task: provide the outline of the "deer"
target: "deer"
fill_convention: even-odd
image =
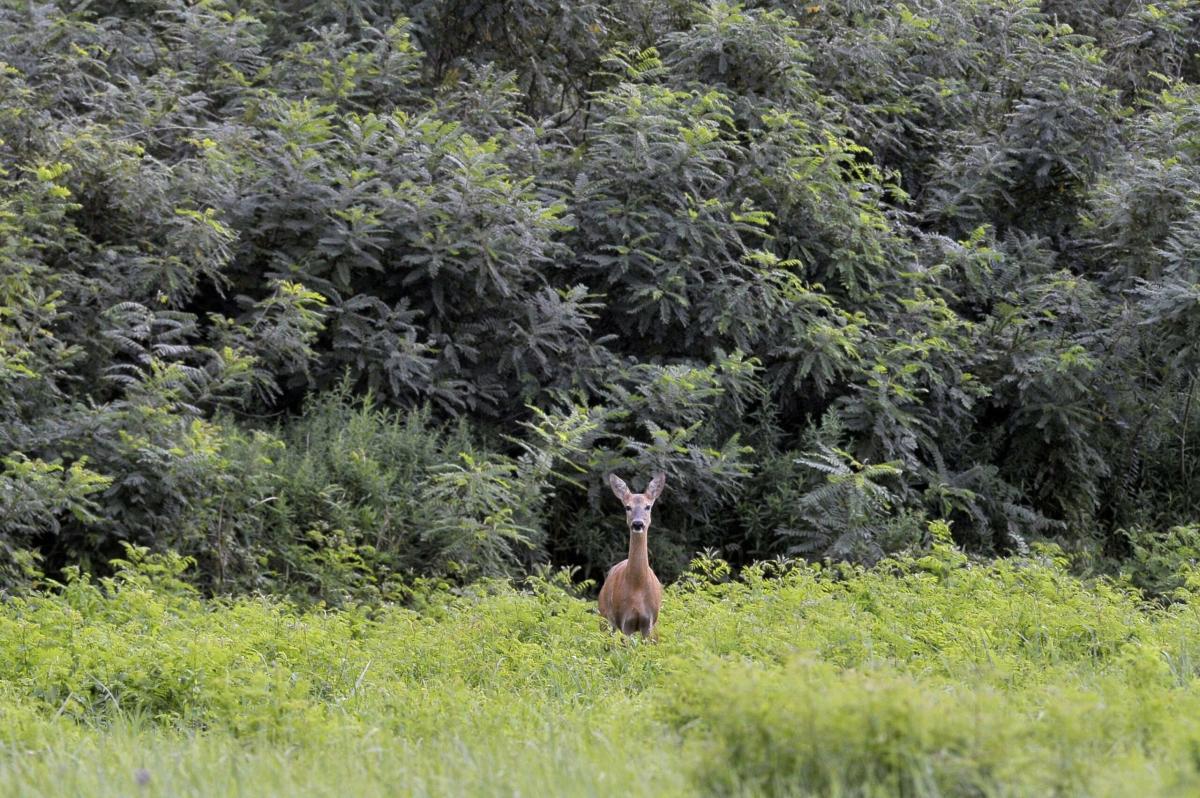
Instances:
[[[666,477],[665,473],[656,473],[643,494],[632,493],[625,482],[613,473],[609,475],[608,482],[613,492],[625,507],[629,538],[628,557],[611,568],[606,575],[598,600],[600,614],[607,619],[613,628],[628,636],[639,633],[646,639],[654,634],[662,599],[662,586],[649,565],[647,540],[651,519],[651,509],[665,486]]]

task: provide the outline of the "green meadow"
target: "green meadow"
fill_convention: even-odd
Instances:
[[[1054,548],[1025,557],[974,564],[949,543],[939,541],[925,557],[888,560],[870,569],[775,563],[748,568],[734,577],[722,561],[702,558],[666,594],[658,642],[629,641],[606,632],[591,600],[576,596],[561,572],[520,584],[483,583],[466,592],[430,591],[411,607],[302,608],[271,598],[201,599],[176,578],[183,562],[155,556],[136,557],[111,579],[75,578],[55,589],[8,600],[0,606],[0,795],[710,795],[825,796],[1194,795],[1200,788],[1200,599],[1183,587],[1170,605],[1148,604],[1136,590],[1112,581],[1085,582],[1069,574]]]

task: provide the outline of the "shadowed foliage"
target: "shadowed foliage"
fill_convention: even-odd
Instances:
[[[669,580],[700,550],[711,547],[736,564],[787,553],[867,562],[926,543],[925,520],[947,519],[959,544],[976,553],[1024,552],[1031,540],[1051,536],[1099,567],[1127,556],[1148,587],[1171,584],[1170,551],[1200,510],[1200,123],[1200,13],[1192,2],[956,0],[789,2],[379,0],[368,2],[10,2],[0,15],[0,581],[15,587],[39,557],[51,574],[73,564],[103,575],[128,543],[197,558],[188,578],[214,593],[267,589],[333,601],[398,597],[416,580],[523,574],[544,561],[576,565],[595,578],[624,548],[601,475],[667,473],[672,490],[657,512],[652,561]]]

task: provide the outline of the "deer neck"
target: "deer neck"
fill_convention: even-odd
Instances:
[[[648,551],[647,547],[648,529],[640,533],[630,531],[630,537],[628,555],[628,563],[626,573],[628,579],[638,582],[647,580],[651,572],[648,559]]]

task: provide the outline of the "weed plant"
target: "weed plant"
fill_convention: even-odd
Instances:
[[[974,564],[949,543],[945,527],[934,524],[935,544],[926,556],[885,560],[873,568],[764,563],[733,576],[724,561],[702,557],[666,594],[657,644],[614,637],[563,572],[538,576],[518,587],[497,580],[454,592],[434,588],[412,596],[410,606],[301,607],[276,598],[201,599],[181,578],[187,561],[133,550],[114,577],[94,581],[82,575],[0,603],[0,795],[828,795],[861,796],[1195,795],[1200,786],[1199,581],[1191,576],[1169,604],[1151,604],[1126,584],[1104,580],[1087,583],[1069,574],[1058,550],[1038,547],[1030,556]]]

